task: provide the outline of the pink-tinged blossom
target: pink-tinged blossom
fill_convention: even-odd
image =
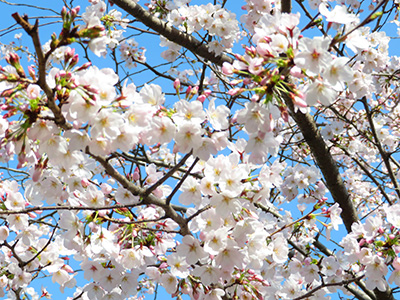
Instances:
[[[26,90],[28,98],[33,99],[39,98],[41,90],[39,86],[35,84],[29,84]]]
[[[176,292],[177,288],[177,280],[175,276],[174,276],[170,273],[166,273],[162,275],[161,274],[160,283],[163,287],[164,287],[167,292],[167,293],[172,294]]]
[[[333,10],[329,11],[325,3],[321,3],[319,6],[319,11],[322,15],[326,17],[326,21],[329,22],[341,24],[347,24],[360,21],[356,15],[349,13],[347,7],[344,5],[338,6],[337,4]]]
[[[53,283],[57,282],[58,284],[62,286],[66,283],[72,278],[70,274],[62,268],[59,269],[53,273],[52,280]]]
[[[81,123],[85,123],[94,118],[100,107],[99,103],[96,101],[92,101],[84,98],[77,92],[73,90],[70,95],[67,106],[64,106],[69,108],[67,118],[71,121],[77,120]]]
[[[206,137],[202,137],[198,146],[198,147],[193,149],[193,155],[198,157],[199,158],[204,161],[207,161],[212,155],[216,155],[218,153],[217,148],[213,139]]]
[[[140,269],[145,263],[144,256],[142,252],[142,250],[141,252],[138,246],[137,248],[133,248],[125,249],[121,250],[120,255],[120,261],[123,267],[127,269]]]
[[[139,197],[134,195],[129,191],[126,189],[122,187],[118,187],[118,188],[115,194],[115,200],[119,203],[125,205],[130,205],[135,204],[139,202]]]
[[[67,141],[64,137],[57,135],[53,135],[52,137],[46,140],[42,141],[41,141],[39,150],[40,154],[42,154],[46,153],[47,156],[52,160],[54,164],[57,164],[62,156],[62,155],[67,153],[68,149],[68,145]]]
[[[164,144],[169,143],[175,136],[175,134],[177,129],[175,125],[169,117],[163,117],[156,116],[152,118],[151,127],[147,133],[150,137],[150,143],[153,144],[158,144],[156,143]]]
[[[62,211],[61,213],[60,211],[60,216],[59,225],[61,228],[66,230],[65,237],[68,238],[73,239],[76,235],[81,233],[83,229],[83,225],[76,214],[71,211]]]
[[[275,137],[271,131],[266,133],[260,131],[255,133],[250,134],[248,142],[245,148],[246,153],[250,153],[249,161],[256,164],[261,164],[265,162],[269,154],[274,156],[277,154],[278,148],[282,139],[280,136]]]
[[[102,271],[103,267],[100,263],[96,261],[93,261],[86,259],[80,264],[82,270],[84,271],[84,278],[89,281],[92,279],[98,281],[102,275],[101,269]]]
[[[319,268],[316,264],[310,263],[306,263],[302,269],[300,273],[304,278],[304,279],[307,283],[311,283],[315,281],[319,281],[320,277],[319,272]]]
[[[186,121],[180,124],[178,128],[178,132],[176,133],[175,140],[176,146],[179,152],[186,153],[195,148],[199,148],[201,144],[201,137],[203,130],[199,123],[195,123]]]
[[[187,236],[183,237],[182,242],[177,248],[177,254],[182,257],[185,257],[187,263],[191,265],[192,265],[198,262],[196,261],[202,260],[207,257],[207,254],[201,246],[198,240],[194,238],[194,237],[190,235],[185,235]]]
[[[221,217],[217,212],[215,208],[210,208],[201,214],[197,217],[190,223],[191,227],[192,230],[196,232],[200,230],[204,231],[205,232],[209,232],[214,231],[218,229],[223,225],[223,221]]]
[[[124,115],[125,118],[130,126],[137,128],[137,132],[138,131],[149,126],[152,121],[152,118],[155,113],[157,109],[156,107],[147,103],[143,103],[145,104],[135,105],[131,105]]]
[[[143,88],[140,90],[140,94],[142,103],[147,103],[154,106],[159,106],[164,104],[165,99],[165,95],[163,94],[160,86],[153,84],[145,84]]]
[[[12,214],[7,217],[7,221],[9,225],[9,228],[14,231],[24,230],[29,224],[29,218],[27,214]]]
[[[28,132],[29,139],[30,138],[34,140],[36,139],[39,140],[44,141],[50,138],[51,138],[52,135],[57,133],[57,128],[53,122],[52,121],[44,120],[37,120],[32,126]]]
[[[11,285],[14,289],[25,287],[31,282],[32,278],[32,274],[28,272],[26,272],[20,269],[17,265],[13,264],[12,265],[8,267],[8,271],[15,276],[14,277],[12,280]]]
[[[210,202],[210,204],[214,206],[221,216],[225,217],[233,213],[234,214],[238,213],[240,211],[241,207],[240,201],[236,198],[232,197],[225,193],[221,193],[215,195],[211,197]]]
[[[119,250],[119,246],[116,242],[116,236],[110,231],[103,227],[100,231],[92,233],[90,240],[91,244],[90,245],[91,251],[95,254],[105,254],[115,258],[118,256]]]
[[[224,290],[217,288],[215,289],[213,289],[206,294],[203,299],[206,300],[221,300],[222,298],[225,294]],[[244,299],[243,297],[242,299]]]
[[[158,267],[154,267],[150,266],[146,268],[145,272],[146,276],[147,276],[152,280],[157,281],[159,280],[161,276],[160,269]]]
[[[393,262],[392,265],[394,268],[394,269],[391,274],[391,275],[388,280],[391,285],[394,282],[398,287],[400,284],[400,261],[399,257],[396,257]]]
[[[115,139],[120,133],[119,127],[123,125],[123,120],[120,115],[111,111],[106,109],[102,109],[90,122],[92,126],[91,131],[91,136],[95,139],[99,137],[104,137],[110,139]]]
[[[8,227],[4,226],[1,226],[0,229],[0,241],[5,241],[7,238],[9,234],[9,230]]]
[[[179,202],[185,205],[188,205],[192,204],[199,205],[201,201],[201,197],[200,186],[199,181],[192,177],[188,177],[183,183],[181,187],[182,192],[179,196]]]
[[[257,75],[263,71],[263,58],[259,57],[255,57],[257,58],[249,58],[248,61],[249,65],[248,66],[248,70],[251,74],[256,75]]]
[[[186,264],[185,257],[183,256],[178,255],[178,253],[173,253],[167,257],[167,262],[170,267],[170,271],[172,275],[182,278],[186,278],[190,273],[189,270],[189,266],[187,262]]]
[[[328,106],[332,104],[335,100],[338,94],[336,90],[328,83],[319,79],[315,79],[313,83],[312,83],[307,86],[306,95],[306,101],[309,106],[313,106],[319,102],[324,105]]]
[[[90,50],[97,56],[100,57],[105,57],[107,53],[107,46],[109,39],[108,40],[107,36],[102,36],[90,40],[89,45]]]
[[[9,126],[9,122],[5,119],[6,118],[0,117],[0,137],[2,137],[5,133]]]
[[[208,107],[207,114],[208,119],[215,130],[222,130],[227,129],[229,125],[229,121],[228,119],[230,112],[229,108],[223,105],[221,105],[217,107],[215,107],[215,100],[211,99]]]
[[[25,206],[26,202],[21,193],[17,192],[9,192],[5,201],[4,202],[5,205],[7,209],[12,210],[21,210],[25,208]]]
[[[400,204],[395,204],[385,208],[385,210],[388,222],[397,228],[400,228]]]
[[[344,57],[338,57],[333,60],[327,67],[323,73],[324,80],[328,82],[334,89],[338,91],[342,91],[345,87],[344,83],[352,81],[353,77],[353,72],[347,64],[349,60]]]
[[[109,139],[106,138],[102,136],[99,137],[95,139],[93,139],[88,143],[89,149],[92,154],[99,155],[107,155],[111,153],[113,149],[110,147],[112,146]]]
[[[289,249],[288,246],[287,241],[282,234],[277,234],[268,246],[269,253],[272,255],[273,260],[277,263],[284,263],[288,258]]]
[[[331,220],[331,223],[334,229],[337,230],[340,228],[338,226],[343,223],[341,216],[342,209],[340,208],[338,203],[336,203],[328,209],[328,213]]]
[[[302,285],[293,277],[295,276],[290,276],[284,283],[282,288],[278,293],[281,298],[282,296],[282,299],[293,299],[301,295],[301,293]]]
[[[228,229],[224,227],[221,228],[207,233],[206,236],[205,240],[204,249],[207,253],[214,255],[216,255],[223,249],[227,246],[227,239],[228,241],[227,235]]]
[[[105,292],[101,285],[97,283],[91,282],[84,287],[84,291],[86,291],[89,298],[90,299],[102,299],[102,298],[105,294]]]
[[[193,275],[200,277],[202,281],[205,285],[209,285],[217,283],[221,280],[221,270],[217,267],[212,265],[206,264],[207,265],[199,266],[201,267],[197,266],[196,267],[193,271]]]
[[[233,75],[235,69],[233,68],[235,67],[231,66],[233,65],[227,62],[224,62],[222,66],[222,70],[223,74],[228,76]]]
[[[232,172],[223,172],[221,177],[219,181],[218,182],[219,186],[221,189],[222,193],[230,197],[238,197],[244,188],[244,184],[243,186],[242,180],[246,178],[247,174],[246,174],[244,169],[240,168],[234,168],[236,169]]]
[[[124,152],[128,152],[135,147],[139,140],[139,134],[138,130],[131,126],[126,123],[123,124],[123,125],[119,127],[119,133],[116,137],[112,142],[112,148],[117,149],[119,149]]]
[[[365,281],[365,285],[367,289],[372,290],[376,288],[382,292],[386,291],[387,287],[387,282],[386,282],[384,277],[377,278],[375,277],[367,277],[367,279]]]
[[[241,124],[245,124],[245,128],[248,133],[253,133],[260,129],[264,124],[269,122],[269,112],[266,106],[256,102],[247,102],[244,109],[240,110],[237,116],[237,121]]]
[[[183,122],[203,123],[201,122],[203,122],[206,116],[205,112],[204,112],[202,103],[199,101],[193,101],[189,102],[189,101],[183,99],[178,102],[174,105],[176,112],[172,117],[175,123],[179,124]]]
[[[330,41],[328,38],[316,37],[312,39],[304,37],[300,40],[298,48],[301,51],[295,56],[294,61],[297,66],[303,69],[306,69],[308,75],[316,75],[320,73],[328,64],[332,59],[330,53],[327,51],[329,46]]]
[[[101,271],[101,275],[98,281],[102,288],[103,288],[107,291],[110,292],[121,283],[121,271],[117,268],[111,269],[107,269],[103,268]]]
[[[90,185],[82,195],[80,199],[84,204],[90,207],[100,207],[104,206],[105,202],[104,195],[101,190],[100,190],[96,187],[94,185]]]
[[[284,53],[286,52],[289,45],[289,42],[287,38],[283,35],[277,34],[278,35],[274,35],[271,37],[271,41],[270,45],[272,50],[277,53]]]

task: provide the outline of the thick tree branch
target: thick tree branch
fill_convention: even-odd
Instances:
[[[175,209],[164,200],[161,199],[152,194],[147,195],[146,189],[137,186],[131,182],[125,177],[116,170],[104,157],[95,155],[90,153],[89,149],[87,148],[86,152],[94,158],[98,162],[102,165],[108,175],[115,179],[117,181],[126,189],[132,193],[132,194],[141,198],[140,204],[155,205],[161,207],[164,211],[166,216],[170,218],[176,222],[180,227],[180,233],[184,236],[190,234],[188,223],[185,218],[178,214]]]
[[[222,65],[223,62],[228,62],[232,63],[233,59],[225,54],[217,55],[209,50],[208,46],[204,44],[192,36],[173,27],[167,23],[155,17],[136,3],[131,0],[112,0],[115,4],[140,21],[145,25],[154,30],[173,42],[210,61],[218,65]]]
[[[38,19],[33,26],[28,22],[26,18],[21,17],[17,11],[16,13],[12,14],[13,17],[16,21],[28,34],[32,39],[37,57],[38,61],[38,81],[37,83],[47,96],[47,105],[49,109],[53,112],[54,116],[54,122],[60,127],[67,130],[72,128],[71,124],[67,123],[66,120],[62,114],[60,107],[56,104],[53,90],[49,86],[46,81],[46,62],[47,58],[43,52],[41,43],[40,42],[38,29],[39,25]]]
[[[338,167],[320,133],[311,115],[307,113],[305,114],[299,111],[295,112],[293,102],[288,96],[284,94],[283,97],[292,117],[300,128],[304,138],[308,145],[325,179],[327,187],[331,194],[334,201],[338,203],[342,210],[341,216],[348,232],[351,232],[351,226],[353,223],[358,221],[357,213],[351,201],[350,196],[346,188],[339,172]]]
[[[399,198],[400,198],[400,187],[398,183],[392,167],[389,160],[390,156],[391,155],[387,152],[386,152],[382,145],[378,136],[377,132],[373,118],[373,113],[370,109],[368,105],[366,97],[363,97],[361,100],[364,106],[366,113],[367,118],[368,120],[375,144],[378,149],[387,170],[390,179],[394,187],[396,193]],[[391,204],[393,203],[388,202]]]
[[[295,112],[294,106],[292,100],[287,94],[283,94],[282,96],[293,118],[299,127],[326,181],[326,184],[335,202],[339,204],[342,210],[341,216],[348,232],[351,232],[351,225],[359,220],[355,209],[352,203],[348,192],[341,177],[336,163],[329,151],[329,150],[320,133],[313,119],[309,113],[304,114],[299,111]],[[289,13],[291,12],[291,0],[282,0],[281,5],[282,12]]]

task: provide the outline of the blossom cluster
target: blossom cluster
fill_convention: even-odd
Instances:
[[[248,0],[243,8],[247,13],[242,18],[251,35],[252,44],[231,63],[225,62],[220,69],[203,63],[203,71],[171,70],[161,77],[171,81],[162,86],[155,82],[136,85],[119,72],[115,49],[120,51],[122,60],[129,69],[137,63],[152,63],[133,38],[123,39],[128,22],[118,10],[109,10],[104,1],[92,0],[84,13],[79,27],[78,8],[61,10],[63,30],[42,47],[36,47],[39,64],[23,67],[22,51],[9,49],[4,66],[0,67],[1,118],[0,123],[0,160],[12,176],[0,174],[0,295],[11,299],[51,297],[44,287],[39,294],[30,285],[41,275],[48,276],[64,291],[74,288],[72,299],[140,299],[160,285],[173,297],[188,296],[193,299],[330,299],[330,294],[343,292],[358,295],[366,290],[386,292],[392,284],[400,284],[400,209],[399,166],[394,157],[400,141],[398,76],[399,58],[388,56],[388,36],[359,25],[359,17],[342,4],[331,9],[319,1],[310,1],[319,11],[327,25],[315,20],[309,25],[340,32],[337,36],[306,37],[300,29],[300,14],[281,13],[272,2]],[[219,5],[189,5],[189,1],[150,1],[148,8],[154,15],[188,33],[216,37],[208,46],[216,55],[230,51],[239,34],[237,17]],[[92,66],[90,62],[81,63],[82,57],[74,47],[77,40],[96,55],[106,57],[110,48],[117,68]],[[159,55],[170,62],[190,61],[180,46],[161,36],[161,46],[169,47]],[[339,48],[346,39],[348,48],[357,54],[352,61]],[[298,120],[302,117],[314,126],[305,130]],[[189,75],[199,76],[199,83],[191,84],[186,79]],[[337,190],[346,190],[345,198],[334,198]],[[335,252],[326,248],[331,240],[335,242]],[[19,22],[29,28],[29,20],[20,17]],[[77,282],[78,272],[83,272],[84,282]],[[338,169],[334,184],[328,177]],[[335,234],[345,226],[348,234]],[[357,0],[346,3],[356,9]],[[35,42],[40,44],[38,36],[30,33]],[[322,163],[318,151],[326,153]],[[212,72],[207,79],[206,68]]]

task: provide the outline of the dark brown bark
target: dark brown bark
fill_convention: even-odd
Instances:
[[[284,100],[290,111],[292,117],[298,125],[325,179],[328,188],[335,202],[339,204],[342,210],[341,216],[345,225],[347,231],[351,233],[351,225],[359,220],[355,209],[351,201],[350,196],[346,188],[339,172],[338,166],[330,153],[326,144],[322,138],[314,120],[310,114],[304,114],[299,111],[295,112],[293,104],[290,98],[284,95]],[[221,66],[225,62],[233,63],[233,59],[225,54],[217,56],[213,53],[209,51],[207,45],[202,43],[190,35],[180,31],[161,20],[153,16],[137,4],[130,0],[113,0],[114,3],[150,28],[164,36],[168,39],[184,47],[199,56],[217,65]],[[395,300],[390,288],[385,292],[381,292],[375,289],[374,291],[376,299],[383,300]],[[282,12],[291,13],[291,0],[282,0],[281,3]]]
[[[225,54],[219,55],[209,51],[207,44],[202,43],[191,35],[181,31],[173,27],[167,23],[155,17],[136,3],[131,0],[113,0],[114,3],[147,26],[165,37],[169,40],[189,50],[193,53],[210,61],[211,62],[221,66],[225,62],[233,62],[234,59]]]

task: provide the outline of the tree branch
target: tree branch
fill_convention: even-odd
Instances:
[[[55,103],[54,92],[48,85],[46,81],[46,62],[47,58],[43,52],[41,43],[40,42],[38,29],[39,25],[38,18],[33,26],[24,18],[20,16],[18,12],[11,14],[16,21],[28,34],[32,39],[37,57],[38,61],[38,79],[37,83],[47,96],[47,105],[54,115],[54,122],[59,126],[65,130],[68,130],[72,128],[72,125],[66,122],[66,120],[62,114],[60,107]]]
[[[152,194],[147,195],[146,189],[137,186],[131,182],[125,177],[116,170],[104,157],[95,155],[90,153],[88,146],[85,152],[90,155],[98,162],[102,165],[108,175],[115,179],[117,181],[126,189],[132,193],[132,194],[141,198],[141,204],[151,205],[155,205],[161,207],[164,211],[166,216],[170,218],[176,222],[180,227],[180,232],[183,236],[191,234],[188,227],[188,223],[185,218],[179,215],[174,208],[165,201],[159,198]]]
[[[209,50],[208,46],[204,44],[192,36],[173,27],[167,23],[155,17],[136,3],[131,0],[112,0],[115,4],[140,21],[145,25],[154,30],[173,42],[210,61],[221,66],[225,62],[233,62],[234,59],[225,54],[217,55]]]

